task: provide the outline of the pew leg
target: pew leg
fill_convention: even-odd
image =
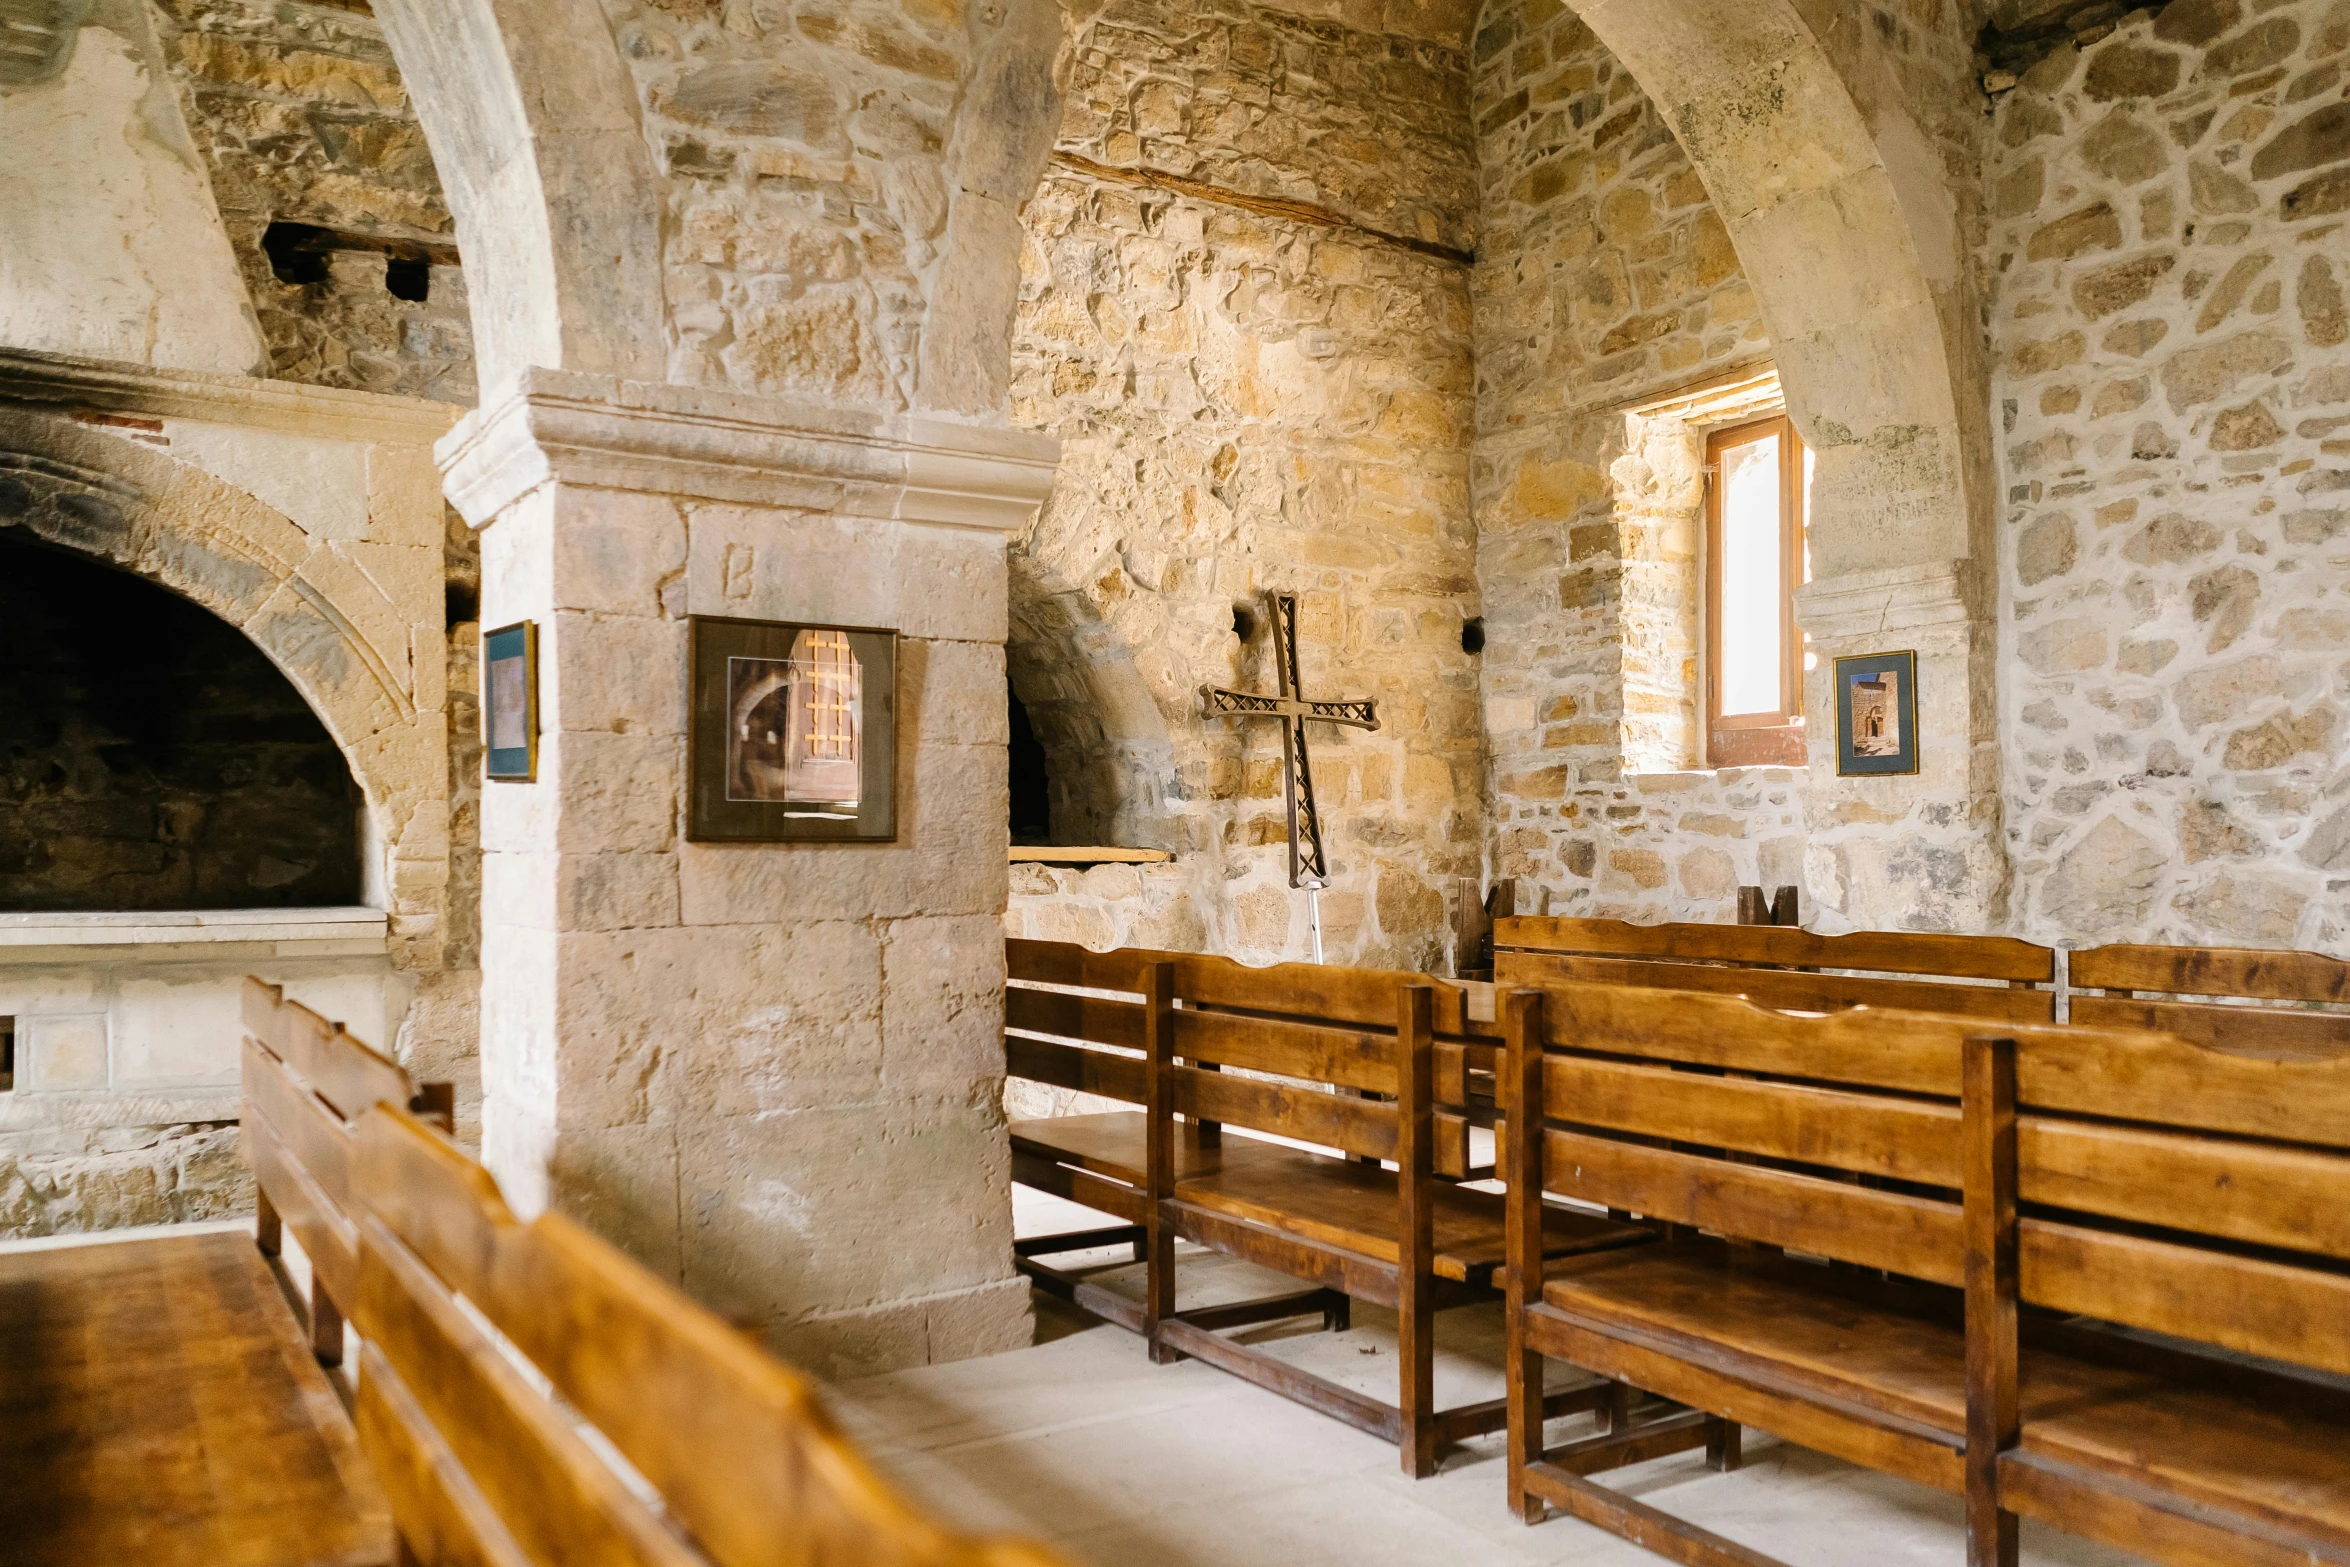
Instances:
[[[1739,1423],[1715,1416],[1707,1421],[1707,1459],[1710,1469],[1724,1473],[1734,1472],[1742,1466],[1742,1427]]]
[[[321,1283],[314,1276],[310,1296],[310,1346],[314,1356],[322,1366],[337,1366],[342,1362],[344,1351],[344,1320],[342,1314]]]
[[[1598,1412],[1604,1422],[1603,1430],[1607,1434],[1621,1434],[1628,1430],[1630,1425],[1629,1411],[1631,1390],[1627,1384],[1614,1383],[1608,1389]]]
[[[1403,1278],[1403,1298],[1398,1309],[1400,1420],[1399,1441],[1403,1471],[1413,1479],[1426,1478],[1436,1471],[1433,1371],[1433,1279],[1414,1278],[1408,1271]]]
[[[1159,1331],[1160,1322],[1174,1318],[1176,1307],[1174,1232],[1161,1211],[1154,1211],[1148,1227],[1147,1245],[1145,1334],[1148,1341],[1150,1361],[1154,1364],[1172,1364],[1184,1358],[1180,1352],[1162,1342]]]
[[[1970,1484],[1967,1497],[1966,1556],[1967,1567],[2018,1567],[2020,1550],[2018,1520],[2016,1515],[1979,1496]]]
[[[282,1221],[268,1195],[256,1187],[256,1246],[262,1255],[273,1258],[282,1254]]]
[[[1351,1297],[1341,1293],[1325,1305],[1323,1312],[1324,1330],[1335,1332],[1346,1331],[1351,1328]]]

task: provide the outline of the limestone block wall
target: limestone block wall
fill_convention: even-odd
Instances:
[[[1696,673],[1702,429],[1627,412],[1677,388],[1721,379],[1767,363],[1770,346],[1755,296],[1696,169],[1640,87],[1569,9],[1542,1],[1490,8],[1475,41],[1475,117],[1481,190],[1481,238],[1473,281],[1477,378],[1474,495],[1487,636],[1482,691],[1490,757],[1491,874],[1517,878],[1548,912],[1653,919],[1727,919],[1737,885],[1801,882],[1805,826],[1799,774],[1782,768],[1700,772]]]
[[[2350,726],[2343,721],[2350,690],[2350,230],[2350,7],[2339,0],[2201,0],[2133,15],[2083,48],[2067,40],[1998,100],[1993,170],[1997,407],[2007,507],[2001,553],[2001,707],[2008,837],[2018,876],[2018,929],[2035,939],[2151,939],[2339,949],[2350,936]]]
[[[398,298],[387,289],[383,251],[348,250],[336,255],[317,282],[287,282],[276,275],[261,242],[272,221],[302,223],[398,245],[401,241],[453,242],[453,224],[432,159],[379,24],[363,10],[289,0],[167,0],[159,6],[163,52],[265,340],[269,375],[280,379],[469,403],[475,396],[468,299],[459,267],[430,266],[423,300]]]
[[[1331,961],[1441,967],[1450,959],[1453,882],[1477,873],[1481,840],[1475,670],[1460,633],[1478,606],[1466,500],[1471,348],[1463,250],[1474,228],[1460,22],[1407,8],[1363,26],[1235,0],[1208,5],[1126,0],[1070,8],[1068,107],[1054,164],[1030,203],[1015,356],[1014,418],[1064,439],[1054,496],[1012,555],[1012,675],[1053,767],[1054,840],[1172,848],[1176,866],[1149,871],[1150,896],[1128,896],[1132,873],[1098,872],[1046,894],[1060,873],[1027,872],[1015,887],[1013,929],[1030,897],[1077,898],[1106,878],[1122,889],[1079,914],[1041,913],[1039,925],[1271,960],[1307,951],[1305,899],[1288,887],[1278,728],[1202,722],[1195,689],[1203,683],[1274,689],[1264,592],[1299,595],[1305,684],[1315,694],[1377,697],[1384,727],[1375,735],[1317,728],[1310,739],[1335,886],[1321,901]],[[1235,636],[1236,604],[1256,617],[1250,641]]]

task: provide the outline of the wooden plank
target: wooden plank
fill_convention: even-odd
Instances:
[[[1717,1420],[1703,1411],[1686,1411],[1651,1420],[1624,1430],[1608,1430],[1548,1449],[1537,1462],[1547,1467],[1583,1477],[1706,1446]]]
[[[1011,1076],[1136,1104],[1142,1103],[1146,1096],[1146,1070],[1140,1058],[1009,1034],[1005,1038],[1007,1072]]]
[[[1963,1493],[1968,1567],[2017,1567],[2020,1548],[2019,1520],[1999,1501],[1997,1475],[1999,1456],[2015,1447],[2020,1434],[2017,1191],[2017,1110],[2014,1042],[1977,1037],[1965,1043],[1962,1152],[1964,1164],[1966,1442]]]
[[[274,1054],[282,1058],[284,1051],[283,991],[281,987],[265,983],[248,974],[243,982],[240,1000],[242,1022],[247,1034],[258,1040]]]
[[[1957,1099],[1959,1088],[1959,1042],[1970,1029],[1964,1021],[1920,1015],[1857,1010],[1813,1018],[1792,1017],[1735,998],[1585,984],[1543,986],[1546,1041],[1555,1048],[1629,1055],[1777,1076],[1863,1086]]]
[[[285,1050],[277,1052],[286,1065],[349,1121],[378,1102],[409,1108],[416,1091],[407,1071],[302,1005],[288,1002],[281,1007]]]
[[[2350,1260],[2350,1204],[2341,1199],[2350,1189],[2350,1160],[2338,1154],[2246,1141],[2221,1140],[2151,1128],[2026,1115],[2019,1125],[2020,1192],[2023,1203],[2159,1226],[2247,1243]]]
[[[1014,987],[1005,990],[1006,1027],[1075,1039],[1136,1051],[1142,1049],[1143,1015],[1140,1004],[1068,993]]]
[[[2350,1275],[2027,1217],[2020,1225],[2022,1296],[2028,1303],[2343,1375],[2350,1375]]]
[[[1179,1066],[1172,1069],[1175,1110],[1194,1117],[1248,1127],[1252,1130],[1383,1160],[1395,1159],[1397,1144],[1397,1110],[1392,1104]]]
[[[1557,1120],[1939,1186],[1958,1186],[1958,1108],[1947,1103],[1855,1093],[1829,1088],[1709,1076],[1669,1068],[1554,1054],[1544,1062],[1544,1114]]]
[[[1963,984],[1791,972],[1770,969],[1521,952],[1496,954],[1496,984],[1544,987],[1568,982],[1745,997],[1757,1005],[1790,1011],[1832,1011],[1861,1006],[1976,1017],[2019,1023],[2054,1021],[2054,992],[1986,984]],[[1722,927],[1766,931],[1775,927]]]
[[[0,1522],[0,1559],[13,1567],[382,1567],[393,1549],[389,1511],[331,1387],[314,1361],[269,1265],[241,1233],[219,1232],[0,1253]]]
[[[2093,1471],[2026,1450],[2002,1455],[1998,1475],[2001,1500],[2012,1509],[2077,1535],[2177,1567],[2350,1567],[2350,1551],[2336,1542],[2304,1535],[2271,1521],[2207,1505],[2165,1489],[2150,1476],[2140,1481]]]
[[[1470,1018],[1468,992],[1461,986],[1405,971],[1383,971],[1298,963],[1253,968],[1224,957],[1134,948],[1099,953],[1072,944],[1011,938],[1006,942],[1007,972],[1010,981],[1070,986],[1139,995],[1142,972],[1153,963],[1170,962],[1176,966],[1176,993],[1184,1005],[1266,1013],[1303,1020],[1385,1030],[1393,1028],[1393,988],[1400,983],[1431,983],[1435,990],[1435,1028],[1438,1036],[1498,1041],[1496,1026]]]
[[[362,1345],[360,1382],[355,1396],[354,1419],[361,1446],[390,1499],[410,1560],[440,1567],[534,1567],[388,1361],[371,1345]]]
[[[2227,1052],[2284,1058],[2327,1059],[2350,1053],[2350,1012],[2328,1012],[2272,1005],[2231,1005],[2175,1001],[2129,999],[2075,993],[2069,1004],[2074,1023],[2152,1029],[2169,1032],[2201,1045]]]
[[[1498,949],[1873,971],[2040,983],[2053,982],[2053,950],[2012,938],[1917,932],[1858,932],[1840,936],[1823,936],[1794,927],[1684,923],[1637,925],[1615,920],[1514,916],[1495,920],[1494,939]]]
[[[346,1301],[355,1298],[359,1274],[358,1235],[354,1220],[321,1190],[300,1161],[282,1143],[272,1122],[249,1100],[240,1130],[240,1148],[260,1187],[266,1190],[283,1226],[292,1230],[310,1262],[315,1278],[324,1283],[329,1294]]]
[[[337,1211],[347,1216],[352,1208],[350,1166],[352,1147],[349,1127],[337,1112],[256,1043],[248,1039],[244,1046],[241,1081],[244,1102],[270,1122],[286,1152],[304,1166],[312,1182]]]
[[[1115,847],[1063,847],[1015,844],[1009,847],[1009,863],[1040,863],[1068,865],[1117,863],[1140,864],[1165,863],[1173,860],[1172,851]]]
[[[1294,1023],[1250,1015],[1177,1011],[1174,1030],[1176,1055],[1191,1062],[1203,1061],[1391,1096],[1397,1088],[1393,1035]]]
[[[1555,1130],[1546,1131],[1543,1153],[1543,1190],[1728,1236],[1750,1239],[1954,1286],[1963,1279],[1963,1248],[1958,1205],[1849,1185],[1837,1181]]]
[[[2060,1030],[2019,1032],[2019,1096],[2027,1108],[2350,1149],[2350,1055],[2321,1059],[2272,1059],[2207,1048],[2163,1035],[2074,1025]]]
[[[1607,1531],[1683,1567],[1785,1567],[1779,1561],[1549,1463],[1529,1464],[1524,1480],[1528,1491],[1575,1517]]]
[[[1160,1323],[1160,1335],[1173,1349],[1392,1443],[1398,1440],[1400,1416],[1397,1409],[1295,1365],[1253,1351],[1177,1317]]]
[[[2071,984],[2077,988],[2149,991],[2181,995],[2249,997],[2267,1000],[2350,1003],[2350,961],[2307,952],[2284,950],[2118,944],[2072,952],[2068,967]]]

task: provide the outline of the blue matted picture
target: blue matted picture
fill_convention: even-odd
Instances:
[[[1913,650],[1834,659],[1835,710],[1837,725],[1837,770],[1840,775],[1856,776],[1917,774],[1919,768],[1916,704],[1916,656]]]
[[[523,622],[486,633],[483,640],[483,687],[481,701],[486,778],[499,781],[535,781],[539,726],[536,671],[537,659],[535,624]]]

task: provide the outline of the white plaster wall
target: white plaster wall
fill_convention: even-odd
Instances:
[[[0,87],[0,344],[173,368],[250,373],[264,362],[259,332],[205,173],[189,142],[175,96],[156,68],[144,12],[123,0],[101,7],[80,33],[62,71],[49,81]]]

